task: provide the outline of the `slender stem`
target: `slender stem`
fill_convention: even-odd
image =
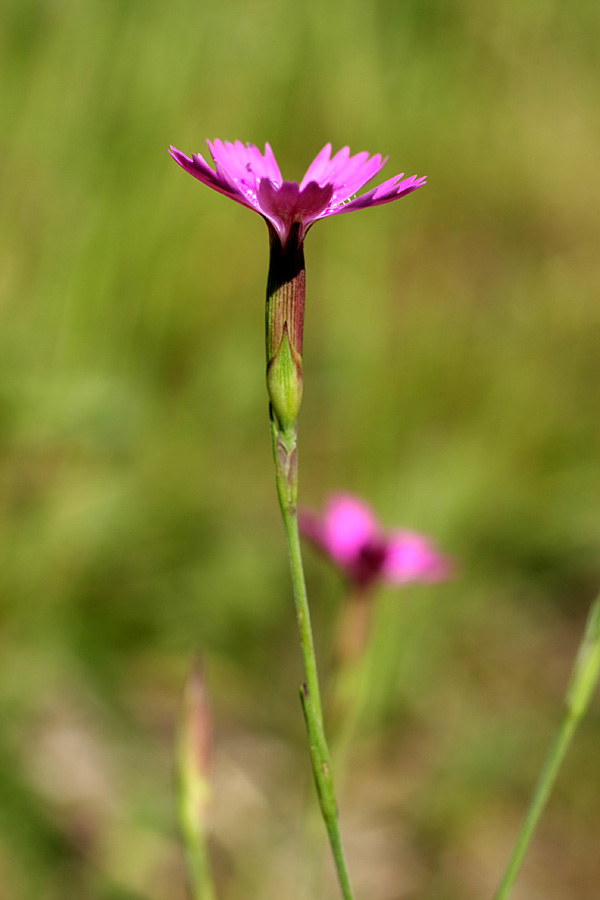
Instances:
[[[562,762],[578,725],[585,713],[590,702],[600,674],[600,597],[592,606],[571,677],[567,692],[564,712],[557,732],[540,775],[531,801],[520,830],[503,879],[494,900],[506,900],[514,884],[530,842],[548,800]]]
[[[197,842],[195,834],[182,826],[183,836],[186,852],[188,874],[193,900],[217,900],[212,878],[206,845]]]
[[[284,434],[272,423],[273,448],[276,466],[276,484],[286,536],[297,619],[306,682],[311,699],[319,718],[322,719],[322,709],[310,615],[302,561],[297,512],[297,457],[295,428],[293,434]]]
[[[311,761],[322,815],[325,823],[341,890],[344,900],[354,900],[342,844],[327,745],[325,736],[320,692],[306,587],[303,568],[298,525],[297,504],[297,464],[296,427],[287,431],[278,428],[276,421],[272,418],[272,434],[277,490],[286,534],[296,612],[305,676],[305,681],[301,689],[301,698],[308,732]]]
[[[319,803],[328,834],[343,897],[350,900],[353,896],[345,859],[341,836],[338,825],[337,810],[332,778],[330,757],[322,726],[313,704],[306,684],[301,684],[300,695],[308,733],[311,759]]]
[[[203,805],[205,789],[201,784],[195,783],[179,768],[177,782],[177,810],[181,834],[185,850],[189,882],[193,900],[217,900],[214,886],[207,844],[207,830],[199,809]]]
[[[212,722],[206,686],[200,661],[195,661],[186,682],[177,733],[175,764],[177,809],[179,824],[186,855],[189,883],[193,900],[216,900],[208,847],[208,837],[210,829],[211,784],[210,765],[212,750]]]

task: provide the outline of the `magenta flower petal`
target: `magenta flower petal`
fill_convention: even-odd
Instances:
[[[263,178],[260,182],[257,196],[261,211],[271,219],[279,219],[287,222],[293,215],[296,208],[300,191],[298,184],[293,182],[284,182],[279,188],[267,178]]]
[[[327,180],[327,174],[330,163],[332,145],[328,142],[317,155],[313,161],[309,166],[303,178],[300,186],[302,188],[311,181],[321,183]]]
[[[332,497],[327,506],[323,521],[323,543],[326,550],[333,559],[339,566],[347,566],[356,562],[363,548],[376,540],[378,535],[377,523],[370,508],[349,495],[340,494]]]
[[[450,573],[450,565],[448,560],[437,552],[431,542],[425,537],[417,533],[397,531],[391,534],[388,539],[385,557],[382,564],[381,576],[390,583],[401,584],[410,581],[436,582],[447,578]]]
[[[266,143],[264,155],[253,145],[244,145],[240,140],[234,143],[226,142],[217,139],[213,142],[207,141],[217,171],[224,173],[232,180],[237,183],[244,184],[247,189],[251,190],[256,194],[257,185],[261,178],[268,178],[279,186],[283,180],[270,146]]]
[[[324,215],[334,215],[384,204],[402,197],[426,184],[426,177],[412,176],[402,180],[402,175],[398,175],[351,201],[329,211]]]
[[[194,154],[190,159],[171,145],[169,152],[172,157],[183,169],[206,185],[240,203],[251,208],[256,208],[256,204],[228,179],[221,176],[208,165],[200,154]]]
[[[307,222],[316,218],[327,208],[331,200],[333,192],[333,185],[330,184],[320,185],[312,180],[301,190],[295,214]]]
[[[283,180],[277,163],[269,143],[265,143],[265,151],[263,156],[254,145],[247,146],[248,161],[251,166],[253,171],[259,179],[264,177],[268,178],[275,184],[281,184]]]
[[[248,156],[246,147],[239,141],[233,143],[217,140],[213,143],[207,141],[215,166],[216,173],[222,182],[229,185],[230,189],[238,192],[250,206],[260,212],[257,196],[257,179],[252,168],[252,163]],[[259,151],[254,148],[259,155]]]
[[[385,162],[379,154],[371,157],[365,152],[350,159],[342,174],[337,179],[333,200],[336,205],[344,202],[355,194],[381,170]]]
[[[362,152],[350,157],[349,147],[344,147],[330,159],[331,145],[327,144],[309,167],[301,184],[301,188],[313,180],[319,184],[330,183],[333,187],[331,202],[331,207],[335,207],[353,195],[379,172],[385,162],[379,154],[370,157],[369,152]]]
[[[332,194],[332,185],[326,185],[322,187],[314,182],[309,183],[307,187],[301,190],[298,184],[293,182],[284,182],[278,189],[269,179],[265,178],[260,181],[258,192],[258,204],[264,216],[274,225],[283,241],[294,222],[303,222],[305,227],[317,218],[326,209]]]
[[[379,154],[370,157],[369,153],[365,151],[351,156],[349,147],[344,147],[331,158],[331,144],[327,144],[310,165],[302,181],[302,187],[313,180],[320,184],[327,182],[340,186],[352,179],[357,184],[357,189],[364,184],[380,170],[385,162]]]

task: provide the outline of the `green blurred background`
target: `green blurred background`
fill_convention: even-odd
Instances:
[[[273,486],[263,372],[263,302],[268,238],[261,219],[193,181],[167,157],[167,145],[202,152],[207,136],[272,144],[285,176],[296,180],[326,141],[390,155],[385,178],[401,170],[429,176],[428,187],[395,204],[317,224],[307,239],[308,284],[301,472],[303,501],[318,508],[331,489],[352,490],[372,503],[384,523],[426,531],[459,562],[451,585],[386,592],[380,597],[370,671],[370,694],[339,805],[358,896],[372,900],[474,900],[492,895],[555,724],[575,647],[599,579],[599,377],[600,97],[597,2],[439,0],[192,2],[188,0],[3,0],[0,17],[0,900],[181,900],[186,894],[172,805],[171,744],[182,682],[192,652],[205,651],[216,726],[214,859],[223,900],[303,900],[302,816],[313,799],[297,693],[300,671],[286,559]],[[597,900],[600,890],[600,716],[597,702],[576,740],[514,898]],[[307,563],[321,666],[326,677],[344,588],[326,564],[310,554]],[[337,896],[330,871],[318,896]]]

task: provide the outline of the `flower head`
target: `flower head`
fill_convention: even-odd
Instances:
[[[387,203],[415,190],[425,183],[425,178],[397,176],[353,199],[354,195],[381,170],[386,161],[378,154],[371,156],[366,151],[351,156],[347,146],[331,157],[331,144],[326,145],[313,160],[300,183],[283,180],[276,160],[268,142],[263,153],[253,144],[207,141],[215,168],[211,168],[199,153],[188,157],[172,146],[169,153],[183,169],[214,190],[259,213],[265,220],[269,229],[271,253],[267,289],[266,327],[267,361],[267,384],[271,411],[280,431],[290,435],[294,429],[302,397],[302,352],[305,294],[304,237],[314,221],[354,210]]]
[[[207,142],[215,167],[214,171],[200,154],[193,154],[191,159],[172,146],[169,153],[183,169],[208,186],[259,213],[275,231],[283,244],[287,242],[294,224],[299,224],[299,239],[303,240],[308,229],[318,219],[390,202],[415,190],[427,182],[424,177],[397,175],[354,199],[354,195],[382,169],[386,161],[378,154],[371,156],[366,151],[351,155],[348,147],[344,147],[331,157],[331,143],[324,147],[309,166],[300,184],[283,180],[277,162],[269,144],[265,144],[264,154],[253,144],[244,145],[240,140],[233,143],[216,140]]]
[[[381,580],[391,584],[403,584],[410,581],[435,582],[449,577],[451,569],[449,560],[438,552],[428,538],[415,532],[395,530],[387,533],[382,530],[371,509],[353,496],[345,494],[335,494],[330,497],[322,517],[307,511],[300,514],[300,526],[302,533],[338,566],[349,582],[357,588],[364,589]]]

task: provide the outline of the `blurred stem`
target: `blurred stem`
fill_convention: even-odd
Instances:
[[[276,486],[286,534],[296,612],[305,676],[305,681],[301,688],[301,698],[309,740],[309,749],[321,812],[328,835],[342,895],[345,900],[354,900],[341,839],[328,750],[325,735],[316,660],[302,560],[298,525],[297,504],[298,479],[296,425],[286,430],[280,428],[272,414],[271,423],[273,450],[276,472]]]
[[[188,872],[193,900],[216,900],[216,895],[212,878],[206,845],[204,841],[198,842],[193,831],[186,829],[182,822],[182,830],[186,854]]]
[[[337,664],[330,700],[325,706],[332,711],[333,721],[332,754],[338,779],[344,779],[350,749],[362,718],[368,698],[371,666],[370,641],[375,605],[372,589],[351,588],[343,603],[335,650]]]
[[[506,900],[515,882],[530,842],[548,800],[562,762],[578,725],[587,710],[600,675],[600,596],[592,605],[567,690],[563,715],[557,733],[551,746],[515,844],[514,848],[501,884],[495,896],[495,900]]]
[[[335,647],[337,665],[340,670],[349,669],[362,661],[368,649],[371,632],[375,605],[372,586],[362,587],[349,585],[347,594],[343,602]]]
[[[193,900],[216,900],[216,894],[213,882],[207,843],[207,836],[205,828],[199,825],[197,811],[188,787],[183,779],[179,776],[177,787],[177,807],[179,823],[186,856],[188,876]]]

